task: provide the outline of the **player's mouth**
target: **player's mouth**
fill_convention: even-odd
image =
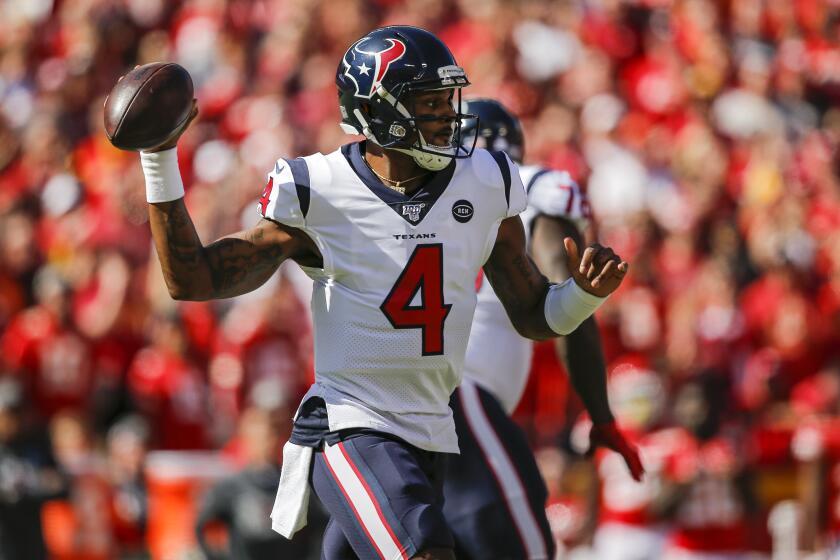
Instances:
[[[450,146],[452,142],[452,137],[453,133],[451,127],[447,127],[438,131],[431,137],[431,143],[437,146]]]

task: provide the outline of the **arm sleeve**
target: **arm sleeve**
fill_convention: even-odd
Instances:
[[[266,185],[258,203],[258,210],[261,216],[291,227],[303,227],[308,209],[309,193],[309,178],[307,165],[302,158],[292,160],[279,159],[275,164],[274,169],[268,173]]]

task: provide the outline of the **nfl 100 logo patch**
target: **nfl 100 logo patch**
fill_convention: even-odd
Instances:
[[[406,203],[402,205],[401,211],[401,215],[406,218],[409,222],[414,223],[418,222],[420,220],[422,212],[426,205],[425,203]]]

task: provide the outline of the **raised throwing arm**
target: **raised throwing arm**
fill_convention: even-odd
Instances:
[[[151,230],[169,293],[176,300],[203,300],[232,297],[252,291],[267,281],[285,259],[290,258],[306,264],[315,264],[320,261],[320,255],[313,241],[302,231],[265,219],[253,228],[224,237],[206,246],[200,240],[184,203],[184,191],[177,160],[176,143],[198,113],[195,103],[190,118],[162,145],[140,154],[145,177]]]

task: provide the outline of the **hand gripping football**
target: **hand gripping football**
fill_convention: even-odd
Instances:
[[[121,78],[112,89],[106,100],[104,108],[104,122],[106,134],[113,145],[120,149],[131,150],[149,149],[162,144],[189,119],[194,95],[193,83],[188,72],[178,64],[158,62],[139,66]]]

